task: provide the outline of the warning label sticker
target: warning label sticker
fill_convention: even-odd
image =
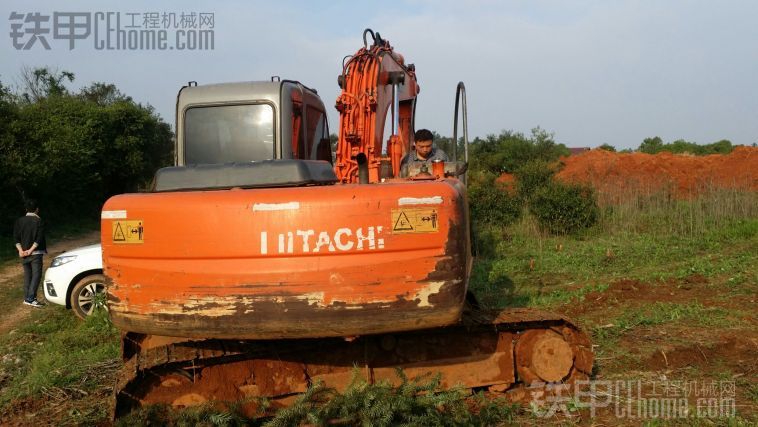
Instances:
[[[114,221],[112,224],[112,237],[113,243],[120,244],[128,244],[143,243],[144,233],[143,220],[130,220],[128,221]]]
[[[422,208],[418,209],[392,209],[392,234],[407,233],[427,233],[438,232],[439,220],[437,210],[430,208]]]

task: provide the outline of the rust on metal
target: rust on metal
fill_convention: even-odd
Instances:
[[[124,195],[111,198],[104,209],[127,211],[129,216],[138,215],[144,223],[144,243],[140,245],[113,245],[108,218],[103,219],[103,249],[106,272],[110,280],[108,291],[110,312],[114,324],[122,330],[146,334],[200,338],[239,339],[309,338],[377,334],[452,325],[460,319],[471,262],[464,189],[456,179],[418,183],[396,182],[369,186],[349,185],[330,187],[263,189],[215,192],[194,192]],[[393,234],[392,211],[421,208],[430,215],[421,219],[435,223],[434,232]],[[334,211],[339,210],[343,219],[334,219]],[[183,214],[176,211],[181,205]]]
[[[534,329],[525,332],[520,338],[516,347],[516,366],[519,377],[526,383],[541,382],[559,382],[568,377],[574,362],[574,354],[569,343],[560,334],[548,329],[543,330]]]
[[[499,312],[485,311],[467,311],[462,322],[450,327],[372,336],[361,336],[349,342],[341,338],[253,341],[223,340],[196,340],[128,334],[123,338],[139,348],[127,362],[116,390],[118,415],[145,404],[162,403],[181,407],[212,401],[236,401],[247,398],[246,411],[252,415],[257,410],[255,398],[264,397],[272,401],[272,409],[288,405],[292,399],[317,381],[340,390],[347,386],[357,373],[370,383],[384,380],[398,383],[396,369],[401,368],[409,378],[441,372],[443,387],[461,386],[472,389],[486,389],[493,393],[501,393],[515,402],[528,395],[525,388],[535,382],[556,381],[571,382],[588,377],[593,364],[588,338],[564,317],[527,309],[512,309]]]

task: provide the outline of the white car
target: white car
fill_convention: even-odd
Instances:
[[[96,306],[105,305],[105,277],[103,273],[101,244],[94,244],[65,252],[53,259],[51,265],[46,271],[43,285],[45,297],[49,302],[65,306],[73,310],[76,315],[83,319],[90,315]]]

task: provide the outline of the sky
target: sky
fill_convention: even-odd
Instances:
[[[212,83],[269,79],[274,75],[296,80],[317,89],[328,109],[331,132],[338,130],[338,115],[333,105],[340,91],[336,83],[343,57],[360,49],[365,27],[378,31],[410,63],[415,63],[421,89],[416,108],[416,128],[428,128],[444,135],[452,135],[455,88],[460,80],[466,84],[470,139],[511,130],[527,134],[537,126],[554,134],[556,141],[574,147],[610,144],[618,148],[636,148],[645,137],[660,136],[665,142],[682,139],[703,144],[727,139],[738,145],[758,143],[758,1],[508,1],[418,0],[371,2],[349,1],[132,1],[128,3],[101,1],[4,1],[0,6],[0,81],[7,86],[19,85],[21,68],[46,66],[75,73],[74,91],[95,81],[111,83],[140,103],[152,105],[164,120],[173,124],[176,92],[187,82]],[[47,35],[48,51],[39,39],[26,50],[15,48],[11,34],[14,23],[31,30],[33,24],[12,17],[12,13],[51,15],[55,12],[87,13],[120,12],[122,29],[134,19],[141,26],[143,13],[204,14],[213,17],[214,50],[97,50],[94,34],[73,42]],[[168,43],[174,43],[177,32],[168,28]],[[25,34],[15,41],[25,45],[32,36]],[[41,27],[53,28],[51,19]]]

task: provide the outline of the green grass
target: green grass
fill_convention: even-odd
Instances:
[[[48,306],[44,309],[34,311],[29,319],[16,329],[0,338],[0,411],[16,400],[31,398],[45,399],[50,394],[79,398],[112,386],[115,370],[120,366],[118,333],[103,312],[97,313],[82,323],[70,311],[58,306]],[[96,416],[107,417],[107,405],[100,404]]]
[[[599,342],[614,339],[635,328],[643,326],[655,326],[670,323],[686,323],[690,325],[709,327],[727,327],[735,322],[734,313],[719,307],[706,307],[698,303],[692,303],[686,304],[657,302],[651,305],[626,309],[617,317],[608,319],[609,324],[596,327],[593,331],[593,337]]]
[[[0,313],[0,320],[4,319],[11,311],[10,308],[14,308],[20,305],[24,299],[23,281],[20,275],[15,277],[10,277],[4,280],[0,281],[0,307],[8,308]],[[0,267],[1,268],[7,268],[5,267]]]
[[[609,285],[607,284],[599,284],[595,285],[587,285],[577,289],[558,289],[545,294],[531,295],[527,305],[531,307],[548,308],[568,303],[572,301],[582,301],[587,294],[594,292],[603,292],[608,289]]]
[[[700,234],[684,235],[657,233],[607,233],[597,229],[579,235],[561,236],[547,236],[538,232],[528,217],[520,223],[506,228],[484,228],[481,233],[505,237],[488,241],[499,241],[495,247],[489,249],[492,256],[477,259],[471,281],[471,288],[487,306],[496,307],[519,306],[549,306],[554,302],[566,302],[574,297],[572,287],[581,289],[580,294],[622,278],[650,281],[685,278],[697,274],[707,277],[726,276],[738,284],[756,284],[758,275],[758,219],[741,219]]]

